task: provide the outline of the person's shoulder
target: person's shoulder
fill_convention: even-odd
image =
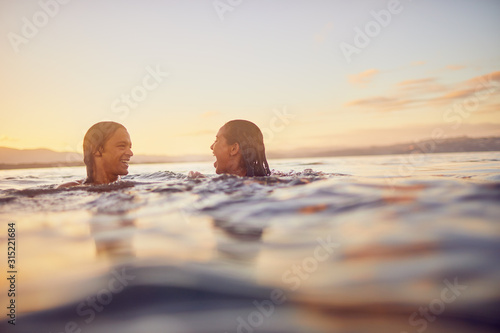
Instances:
[[[85,180],[78,180],[80,181],[75,181],[62,184],[57,187],[58,189],[61,188],[67,188],[75,186],[82,185],[84,181]]]

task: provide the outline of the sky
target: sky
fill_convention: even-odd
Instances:
[[[351,1],[333,0],[157,0],[56,0],[22,1],[0,0],[0,146],[22,149],[42,148],[80,152],[85,131],[96,122],[110,120],[122,123],[130,132],[134,154],[172,155],[211,154],[210,147],[219,128],[230,119],[248,119],[263,130],[267,151],[278,151],[362,147],[467,135],[473,137],[500,135],[500,1],[428,0]]]

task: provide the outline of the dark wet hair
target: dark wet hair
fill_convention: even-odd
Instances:
[[[83,143],[84,161],[86,167],[87,173],[87,177],[84,183],[86,184],[94,182],[93,176],[94,172],[94,154],[98,151],[103,149],[105,144],[116,131],[120,128],[126,129],[125,127],[118,123],[110,121],[105,121],[94,124],[92,127],[91,126],[85,135]]]
[[[243,120],[233,120],[228,122],[223,126],[225,130],[224,135],[228,144],[239,143],[240,149],[247,172],[246,176],[267,176],[271,174],[265,154],[265,149],[263,135],[257,125],[249,121]]]

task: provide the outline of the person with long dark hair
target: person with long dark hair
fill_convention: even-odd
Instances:
[[[130,158],[134,154],[131,150],[131,140],[129,134],[124,126],[118,123],[110,121],[105,121],[94,124],[87,132],[84,138],[83,146],[84,156],[84,162],[86,166],[87,176],[85,180],[67,183],[58,187],[69,187],[84,184],[94,185],[111,183],[117,181],[121,175],[127,175]]]
[[[216,159],[214,165],[217,174],[229,174],[243,177],[266,176],[270,175],[271,173],[266,157],[263,135],[258,126],[251,122],[246,120],[232,120],[223,125],[219,130],[216,136],[216,140],[210,147]],[[204,177],[200,172],[189,171],[188,178],[200,178]]]
[[[220,128],[216,136],[216,140],[211,146],[213,153],[217,160],[214,164],[217,174],[231,174],[239,176],[246,176],[250,177],[257,176],[267,176],[271,174],[265,153],[265,149],[263,135],[258,126],[251,122],[246,120],[233,120],[228,122]]]

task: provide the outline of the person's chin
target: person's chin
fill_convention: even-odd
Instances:
[[[129,173],[128,168],[121,168],[117,174],[121,176],[127,175]]]
[[[216,171],[215,169],[216,174],[223,174],[224,172],[224,171],[217,167],[219,166],[215,165]]]

